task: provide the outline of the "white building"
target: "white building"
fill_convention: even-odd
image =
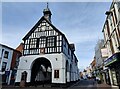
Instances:
[[[27,83],[33,84],[36,81],[40,82],[44,81],[48,81],[51,83],[65,84],[72,81],[76,81],[79,79],[78,62],[77,58],[74,53],[75,49],[75,48],[74,44],[70,44],[64,34],[55,27],[51,22],[51,15],[52,15],[50,10],[47,5],[47,8],[43,10],[44,15],[35,25],[27,34],[23,39],[24,43],[24,46],[23,55],[20,59],[19,67],[18,68],[16,80],[16,84],[18,84],[22,81],[24,81]]]
[[[18,51],[12,48],[2,44],[0,44],[0,73],[1,81],[0,82],[3,84],[8,84],[6,85],[13,84],[14,84],[16,73],[18,65],[16,65],[20,62],[17,61],[21,55],[21,52]]]
[[[0,44],[0,74],[2,77],[2,83],[5,83],[9,84],[10,83],[11,71],[10,69],[11,65],[12,57],[13,53],[13,49],[7,46]]]
[[[10,79],[11,75],[8,75],[11,73],[10,69],[12,58],[13,53],[13,49],[7,46],[0,44],[0,76],[2,76],[2,83],[6,83],[9,84],[10,83]]]

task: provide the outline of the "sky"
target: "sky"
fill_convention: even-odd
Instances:
[[[103,37],[102,29],[106,18],[105,12],[109,10],[111,3],[112,2],[49,2],[49,7],[52,13],[52,18],[51,20],[53,25],[60,30],[60,31],[64,33],[70,43],[74,43],[76,48],[75,53],[79,61],[78,64],[79,69],[82,70],[87,67],[89,66],[93,59],[94,55],[95,46],[97,43],[98,39],[102,39]],[[2,39],[1,43],[13,48],[16,48],[22,41],[23,43],[22,39],[31,29],[43,15],[43,9],[47,8],[46,7],[46,2],[2,2]]]

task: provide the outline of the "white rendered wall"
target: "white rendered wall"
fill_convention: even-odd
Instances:
[[[65,78],[65,63],[66,63],[65,59],[64,54],[60,53],[62,54],[52,54],[38,55],[23,56],[20,58],[20,61],[18,69],[16,78],[15,82],[20,82],[21,80],[21,76],[22,72],[26,71],[27,73],[27,82],[30,82],[31,74],[31,70],[33,61],[36,59],[43,57],[47,59],[51,62],[52,68],[52,83],[66,83]],[[54,70],[59,70],[59,78],[54,78]]]
[[[0,70],[2,69],[2,63],[5,62],[7,63],[6,68],[6,70],[10,71],[11,62],[12,60],[13,50],[10,49],[2,46],[1,48],[0,46],[1,52],[3,48],[4,49],[3,53],[1,57]],[[5,51],[9,52],[8,57],[9,58],[4,58],[4,55]]]
[[[68,64],[70,68],[70,66],[71,60],[69,59],[62,53],[59,54],[59,53],[55,54],[48,54],[40,55],[36,55],[22,56],[20,59],[20,61],[18,69],[16,78],[15,82],[20,82],[21,80],[21,76],[22,72],[26,71],[27,73],[27,81],[25,82],[30,82],[31,76],[31,71],[32,65],[34,60],[40,58],[45,58],[49,60],[51,64],[52,68],[52,83],[66,83],[66,76],[67,78],[67,82],[74,81],[78,80],[78,76],[79,77],[77,73],[78,68],[76,68],[78,67],[74,65],[76,64],[72,64],[72,68],[71,75],[70,77],[70,69],[67,73],[67,77],[66,74],[66,60],[68,60]],[[59,70],[59,78],[54,78],[54,70]]]

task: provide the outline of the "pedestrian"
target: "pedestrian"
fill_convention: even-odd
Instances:
[[[43,79],[43,86],[44,88],[44,83],[45,83]]]
[[[93,86],[95,83],[93,79],[93,81]]]
[[[34,81],[34,86],[37,87],[37,80]]]

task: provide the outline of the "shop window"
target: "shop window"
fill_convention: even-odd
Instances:
[[[59,78],[59,70],[54,70],[54,78]]]
[[[5,51],[4,55],[5,56],[3,57],[8,59],[9,52],[7,51]]]

